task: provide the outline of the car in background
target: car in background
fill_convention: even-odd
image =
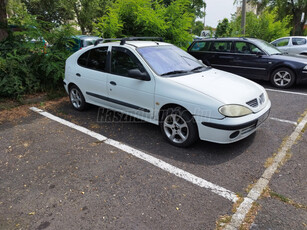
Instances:
[[[230,73],[208,67],[178,47],[161,41],[154,37],[152,41],[138,40],[146,38],[124,38],[119,41],[98,44],[87,47],[74,53],[66,60],[64,85],[74,109],[81,111],[85,109],[87,103],[117,111],[160,126],[161,131],[166,140],[177,147],[185,147],[190,145],[198,139],[219,143],[230,143],[238,141],[254,133],[257,129],[267,118],[269,114],[271,103],[264,88],[256,83]]]
[[[195,41],[188,47],[188,53],[200,60],[205,64],[212,67],[229,72],[254,80],[263,80],[270,81],[276,88],[288,88],[296,83],[307,82],[307,57],[302,56],[300,57],[284,55],[274,46],[260,39],[248,38],[214,38],[210,39],[204,39],[199,41]]]
[[[281,51],[288,54],[291,54],[296,55],[294,54],[306,55],[307,57],[307,36],[290,36],[288,37],[283,37],[271,42],[271,44],[278,48]]]
[[[77,35],[70,38],[69,45],[68,45],[70,50],[73,52],[75,52],[83,48],[94,44],[96,40],[100,39],[100,37],[84,35]]]

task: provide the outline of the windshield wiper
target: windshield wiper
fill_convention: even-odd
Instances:
[[[208,68],[205,66],[199,66],[195,68],[190,71],[193,72],[204,68]]]
[[[172,71],[161,74],[160,76],[172,75],[173,74],[187,73],[189,71],[179,70],[175,70],[177,71]]]

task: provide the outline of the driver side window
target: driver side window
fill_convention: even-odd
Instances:
[[[111,61],[111,73],[114,74],[127,77],[132,77],[130,76],[129,75],[129,70],[133,70],[137,69],[141,71],[139,72],[146,73],[145,69],[135,56],[128,50],[123,48],[115,47],[114,46],[112,50]]]

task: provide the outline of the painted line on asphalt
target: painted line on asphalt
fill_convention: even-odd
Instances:
[[[274,158],[271,166],[266,169],[261,177],[253,187],[250,191],[247,196],[237,209],[236,213],[232,217],[231,222],[224,228],[227,230],[232,230],[239,229],[245,218],[248,213],[252,207],[253,203],[257,200],[264,190],[269,183],[271,178],[278,168],[283,159],[285,158],[287,153],[292,147],[296,142],[307,123],[307,115],[305,115],[303,119],[299,123],[293,132],[283,145],[282,148]]]
[[[75,124],[53,115],[49,113],[35,107],[31,107],[30,109],[35,112],[52,120],[72,128],[106,143],[136,157],[145,161],[159,168],[176,176],[196,185],[203,188],[207,189],[216,194],[220,196],[233,202],[236,202],[238,198],[236,194],[220,186],[214,184],[208,181],[203,179],[183,170],[152,156],[122,143],[108,138],[104,136],[89,130],[81,126]]]
[[[288,91],[278,90],[265,88],[266,91],[276,92],[290,94],[296,95],[307,96],[307,93],[301,93],[292,91]]]
[[[282,119],[271,117],[269,118],[272,120],[279,121],[280,122],[287,123],[297,126],[297,122],[292,121],[288,120]]]

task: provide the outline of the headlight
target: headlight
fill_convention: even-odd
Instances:
[[[239,105],[225,105],[219,108],[219,112],[223,115],[227,117],[239,117],[247,115],[252,113],[252,112],[249,108]]]
[[[303,69],[303,70],[307,70],[307,64]]]

